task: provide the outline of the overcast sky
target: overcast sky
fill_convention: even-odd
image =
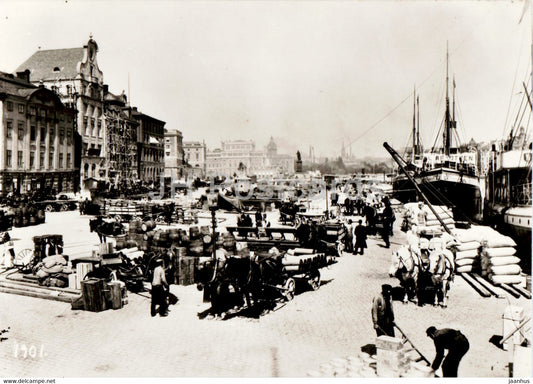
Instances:
[[[317,155],[337,156],[343,142],[358,156],[388,156],[381,144],[385,140],[397,148],[407,144],[412,124],[414,86],[420,95],[421,136],[426,145],[432,145],[444,112],[445,59],[447,41],[450,53],[450,76],[456,76],[459,132],[463,139],[489,140],[501,137],[508,119],[511,93],[520,91],[531,61],[531,13],[528,9],[519,25],[524,6],[523,1],[401,1],[339,1],[229,1],[215,2],[181,1],[66,1],[12,2],[0,0],[0,71],[12,72],[38,49],[83,47],[92,33],[99,46],[98,64],[112,93],[128,92],[128,73],[130,80],[130,102],[144,113],[165,121],[168,129],[181,129],[185,140],[205,140],[209,148],[217,147],[223,139],[254,139],[260,148],[273,136],[282,152],[294,154],[297,149],[306,154],[312,144]]]

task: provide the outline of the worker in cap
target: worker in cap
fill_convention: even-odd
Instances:
[[[443,377],[458,377],[458,367],[462,358],[467,352],[469,348],[469,343],[467,339],[460,331],[452,329],[446,328],[438,330],[435,326],[430,326],[426,331],[427,336],[431,338],[434,342],[436,350],[436,355],[431,367],[435,371],[439,368],[442,361],[442,373]],[[444,359],[444,354],[445,350],[449,351]]]
[[[394,327],[394,316],[392,302],[392,287],[388,284],[383,284],[381,293],[374,297],[372,304],[372,319],[374,327],[378,336],[385,335],[393,337],[395,336]]]
[[[165,271],[163,267],[163,258],[157,258],[154,263],[156,267],[153,272],[151,295],[151,316],[154,317],[158,311],[160,316],[164,317],[168,315],[167,293],[168,285],[165,275]]]

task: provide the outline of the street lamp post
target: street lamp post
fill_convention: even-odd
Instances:
[[[218,191],[215,190],[214,192],[208,192],[207,197],[208,207],[211,212],[212,226],[212,256],[215,260],[216,252],[216,229],[217,225],[216,216],[216,210],[218,207]]]

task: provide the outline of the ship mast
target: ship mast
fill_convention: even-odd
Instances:
[[[448,46],[447,42],[446,53],[446,99],[445,122],[445,128],[443,134],[443,147],[445,155],[449,155],[450,151],[451,141],[451,129],[450,124],[451,120],[450,116],[449,95],[449,82],[448,67],[449,59]]]
[[[412,160],[414,161],[416,155],[418,155],[417,141],[416,132],[416,89],[415,87],[413,94],[413,121],[412,142],[413,158]]]

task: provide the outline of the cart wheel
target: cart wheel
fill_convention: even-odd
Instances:
[[[312,272],[312,274],[308,280],[308,283],[313,290],[315,291],[319,289],[321,280],[320,271],[316,270],[315,272]]]
[[[283,289],[284,287],[283,293],[282,293],[286,300],[286,301],[290,301],[294,298],[295,292],[295,280],[292,278],[288,278],[285,283]]]
[[[25,271],[30,270],[34,259],[34,254],[32,249],[23,249],[16,255],[14,261],[13,260],[13,265],[18,268],[21,272]]]
[[[120,215],[116,215],[114,218],[114,220],[120,223],[122,222],[122,217]]]
[[[63,204],[60,209],[60,211],[67,211],[69,210],[69,206],[67,204]]]
[[[164,217],[163,216],[159,216],[155,219],[155,223],[158,224],[166,224],[166,221]]]
[[[52,212],[54,211],[54,207],[50,204],[48,204],[47,206],[46,204],[45,211],[48,212]]]

